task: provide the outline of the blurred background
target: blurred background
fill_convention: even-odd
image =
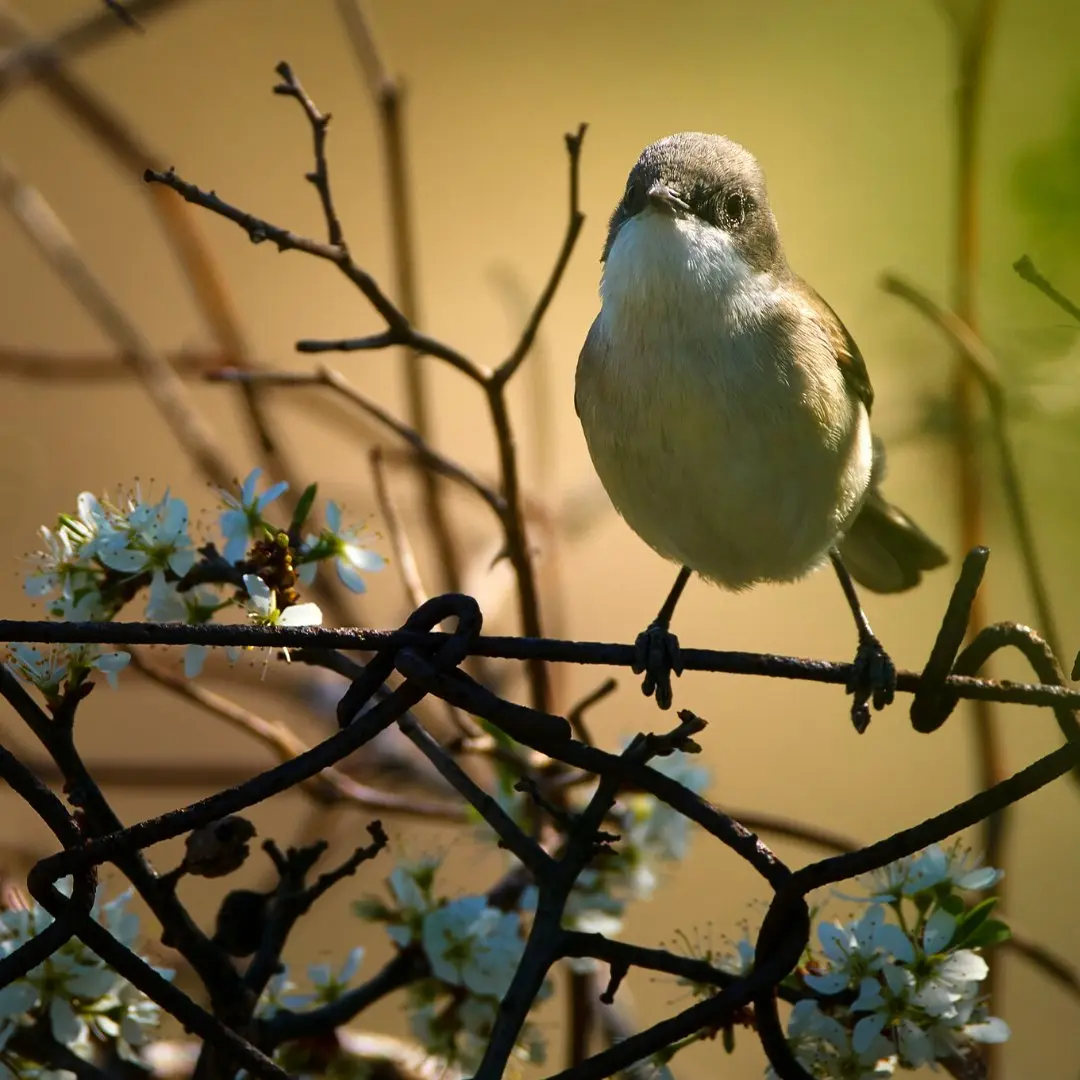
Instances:
[[[599,257],[608,217],[642,146],[677,130],[719,131],[747,145],[763,164],[791,264],[830,301],[861,346],[876,387],[875,428],[891,448],[887,493],[947,547],[955,562],[911,594],[865,598],[870,620],[901,669],[924,664],[962,556],[950,404],[955,359],[937,329],[879,285],[891,270],[948,305],[956,267],[956,39],[943,9],[929,0],[622,3],[371,0],[366,8],[389,70],[404,82],[420,327],[486,365],[507,356],[559,250],[567,216],[565,133],[589,122],[581,164],[582,237],[512,398],[529,500],[551,511],[536,529],[548,635],[627,643],[653,617],[674,575],[612,512],[595,480],[572,405],[574,362],[598,304]],[[306,235],[325,235],[317,195],[303,177],[311,167],[311,134],[296,103],[270,93],[285,59],[331,122],[329,152],[336,203],[354,256],[393,294],[394,270],[379,119],[332,0],[187,0],[77,56],[69,70],[164,164],[243,209]],[[1025,252],[1066,295],[1080,296],[1080,6],[1061,0],[1005,0],[988,48],[977,160],[979,243],[974,283],[979,322],[1007,387],[1019,460],[1068,659],[1077,645],[1080,354],[1069,319],[1011,269]],[[0,615],[40,618],[21,588],[38,526],[73,508],[77,494],[141,482],[211,512],[216,499],[134,381],[106,362],[116,351],[7,214],[0,216]],[[714,778],[708,795],[726,810],[766,811],[870,842],[969,796],[978,780],[972,724],[964,708],[931,738],[911,732],[904,698],[856,737],[840,688],[689,673],[676,683],[676,703],[710,720],[701,742]],[[152,346],[187,365],[221,352],[155,217],[139,163],[110,154],[54,92],[29,84],[0,88],[0,158],[47,199],[102,282]],[[130,673],[116,694],[100,689],[84,707],[77,735],[89,762],[113,768],[117,811],[129,822],[208,794],[223,769],[240,779],[274,763],[264,746]],[[383,329],[360,294],[326,262],[253,244],[233,224],[196,210],[192,221],[211,252],[254,361],[285,370],[311,370],[296,340],[357,336]],[[673,626],[684,644],[849,660],[856,645],[849,615],[831,572],[737,596],[692,582]],[[1073,965],[1079,964],[1080,817],[1075,786],[1063,779],[1013,812],[1005,850],[1008,919]],[[301,477],[379,529],[366,448],[394,440],[312,389],[277,389],[266,398],[273,431]],[[695,933],[717,945],[760,919],[763,887],[733,855],[697,837],[690,858],[662,880],[655,900],[632,910],[625,936],[650,946]],[[1004,1076],[1076,1077],[1080,1051],[1077,1001],[1014,955],[1005,956],[997,1012],[1013,1026]],[[988,619],[1035,623],[979,407],[975,422],[991,559],[984,589]],[[483,397],[455,372],[429,358],[433,443],[487,478],[497,474]],[[389,857],[331,893],[292,938],[289,959],[339,961],[352,944],[367,945],[369,973],[388,955],[388,943],[348,914],[349,900],[379,888]],[[258,665],[209,672],[207,684],[314,740],[324,729],[310,675],[273,665],[261,684]],[[491,632],[517,632],[513,598],[490,563],[498,542],[486,507],[451,488],[451,518]],[[448,890],[496,880],[502,859],[468,831],[385,817],[396,857],[446,850]],[[341,853],[362,840],[363,813],[319,814],[295,793],[253,811],[260,834],[285,843],[322,831]],[[187,380],[240,477],[261,461],[233,389]],[[602,745],[667,724],[627,672],[590,720]],[[1003,770],[1018,770],[1061,740],[1049,711],[998,708]],[[46,38],[94,9],[93,0],[19,0],[6,5],[0,46],[18,46],[22,31]],[[404,416],[402,357],[391,352],[328,356],[364,393]],[[8,793],[0,796],[0,854],[11,866],[52,849],[44,828]],[[676,1063],[679,1077],[759,1077],[765,1061],[745,1037],[730,1060],[714,1042],[695,1047]],[[391,482],[430,592],[442,588],[413,477],[393,469]],[[349,611],[358,625],[397,626],[410,606],[392,566]],[[630,979],[626,999],[639,1023],[651,1023],[690,1002],[673,980]],[[558,707],[565,709],[611,672],[572,668],[555,674]],[[362,1018],[368,1029],[403,1031],[401,1000],[387,1000]],[[39,761],[13,715],[2,713],[2,739]],[[206,919],[220,893],[205,883],[182,893]],[[778,854],[798,866],[818,853],[793,841],[775,840]],[[562,1013],[548,1009],[545,1022],[557,1060]],[[1029,679],[1018,660],[999,658],[993,674]],[[265,871],[258,853],[243,872],[254,881]],[[176,861],[176,849],[153,854],[163,869]]]

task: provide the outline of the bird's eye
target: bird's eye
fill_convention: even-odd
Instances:
[[[624,204],[627,210],[632,213],[639,208],[637,204],[640,202],[640,185],[637,178],[631,178],[628,182],[624,196]]]
[[[725,196],[722,206],[723,216],[729,224],[741,225],[746,215],[748,201],[740,192],[731,192]]]

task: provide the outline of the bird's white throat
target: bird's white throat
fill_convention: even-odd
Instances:
[[[605,261],[600,288],[602,303],[601,321],[609,328],[643,320],[679,318],[681,309],[696,319],[706,310],[726,321],[729,330],[737,332],[761,317],[772,305],[776,283],[772,274],[756,271],[745,262],[728,233],[688,214],[677,216],[649,208],[622,224]]]

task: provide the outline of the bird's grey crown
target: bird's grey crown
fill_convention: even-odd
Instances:
[[[741,145],[723,136],[698,132],[684,132],[666,137],[646,147],[629,174],[625,193],[611,217],[608,235],[601,260],[605,262],[621,226],[650,205],[648,193],[653,184],[661,183],[688,204],[690,213],[711,225],[729,233],[746,262],[756,270],[782,270],[785,264],[775,219],[769,206],[764,175],[755,157]]]

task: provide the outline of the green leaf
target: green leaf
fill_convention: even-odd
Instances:
[[[1007,924],[999,920],[988,919],[971,934],[967,938],[964,943],[965,948],[986,948],[1001,944],[1011,938],[1011,931]]]
[[[297,535],[304,525],[309,515],[317,493],[317,483],[312,483],[303,492],[295,508],[288,530],[291,535]]]
[[[369,896],[356,901],[351,905],[353,913],[360,918],[367,921],[386,921],[396,914],[384,903],[376,897]]]
[[[729,1054],[733,1053],[735,1049],[735,1034],[733,1025],[722,1028],[722,1042],[725,1052]]]
[[[954,917],[959,919],[964,915],[965,909],[965,905],[963,899],[954,893],[950,892],[939,897],[938,902],[939,906]]]
[[[980,902],[966,913],[959,921],[953,939],[953,945],[958,946],[966,943],[968,938],[984,925],[998,901],[998,897],[989,897]]]

